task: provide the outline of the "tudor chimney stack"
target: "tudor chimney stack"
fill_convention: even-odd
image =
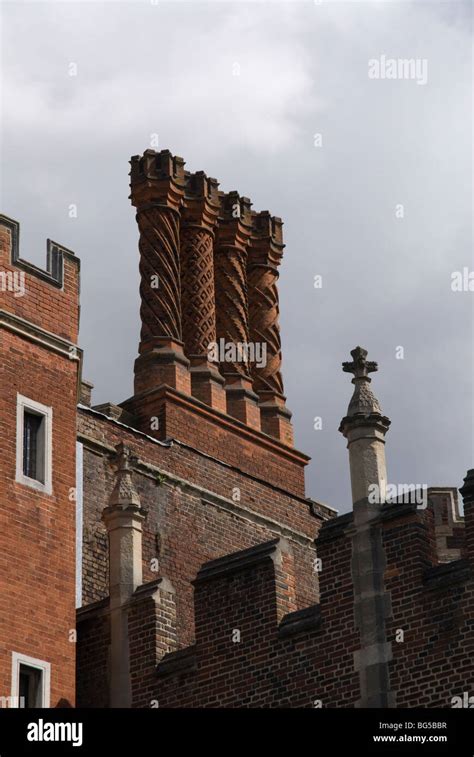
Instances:
[[[277,284],[278,268],[283,254],[282,221],[266,211],[255,213],[250,200],[235,191],[225,193],[219,190],[218,182],[201,171],[193,173],[184,170],[184,160],[163,149],[159,152],[149,149],[141,156],[132,156],[130,173],[131,199],[139,228],[141,317],[142,324],[138,359],[135,363],[134,397],[122,404],[124,408],[139,416],[143,407],[141,426],[152,409],[152,397],[162,398],[165,391],[202,403],[211,411],[237,421],[256,432],[263,433],[287,447],[293,447],[291,414],[286,407],[281,371],[281,349]],[[212,349],[218,349],[218,359],[211,355]]]

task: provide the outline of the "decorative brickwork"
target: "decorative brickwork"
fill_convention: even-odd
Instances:
[[[190,381],[187,369],[188,363],[183,354],[182,343],[180,260],[180,218],[179,211],[184,193],[184,161],[165,150],[158,153],[148,149],[142,157],[134,156],[131,160],[130,182],[132,203],[137,209],[137,221],[140,232],[140,282],[141,305],[140,314],[142,325],[140,347],[140,356],[135,363],[135,393],[139,394],[162,384],[168,384],[189,393]]]
[[[219,206],[217,180],[208,178],[202,171],[195,174],[186,174],[185,200],[182,212],[182,231],[181,248],[183,335],[187,355],[206,357],[209,344],[216,340],[216,328],[213,249],[214,243],[214,231],[217,221]]]
[[[292,447],[293,441],[293,429],[290,421],[291,413],[286,408],[281,371],[282,358],[279,319],[279,302],[277,286],[278,268],[283,254],[282,223],[279,218],[271,217],[267,210],[253,215],[252,237],[247,266],[249,307],[250,341],[265,346],[265,359],[262,366],[254,362],[251,366],[253,387],[259,397],[262,430]]]
[[[202,171],[195,174],[186,174],[185,195],[181,218],[182,225],[181,238],[181,287],[183,326],[183,335],[185,351],[191,362],[191,383],[193,396],[222,412],[226,412],[226,401],[223,389],[224,381],[217,369],[209,360],[209,348],[216,342],[216,317],[214,267],[214,230],[217,222],[219,206],[217,181],[207,177]]]
[[[213,236],[208,230],[193,226],[184,226],[182,234],[182,251],[183,269],[182,282],[183,304],[183,317],[185,325],[184,339],[187,355],[207,355],[208,345],[216,339],[214,293]]]
[[[181,316],[179,304],[179,220],[175,211],[166,207],[153,206],[137,212],[137,218],[140,230],[140,268],[141,282],[140,286],[141,304],[140,314],[142,323],[141,342],[147,345],[153,343],[154,338],[167,336],[176,341],[181,340]]]
[[[246,272],[247,252],[251,231],[251,203],[247,198],[239,196],[238,192],[231,192],[227,194],[220,193],[221,207],[215,257],[215,279],[217,322],[217,339],[223,339],[227,343],[249,343],[248,304],[248,293]],[[247,378],[250,374],[249,366],[244,360],[227,362],[220,367],[224,375],[238,374]]]
[[[283,254],[282,231],[282,221],[273,217],[266,211],[253,215],[253,233],[247,266],[248,276],[250,335],[252,341],[266,344],[267,352],[266,365],[261,367],[252,366],[252,374],[255,391],[261,396],[268,392],[270,396],[283,395],[283,382],[281,374],[281,364],[282,358],[279,319],[279,303],[277,286],[278,268]]]
[[[148,149],[140,159],[137,155],[131,159],[131,199],[137,210],[137,220],[140,232],[140,272],[141,316],[142,328],[141,337],[142,349],[154,344],[154,338],[166,336],[175,341],[182,340],[180,297],[179,210],[184,184],[184,162],[179,158],[172,157],[168,150],[157,153]]]

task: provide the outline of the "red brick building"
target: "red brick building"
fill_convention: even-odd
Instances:
[[[29,704],[55,705],[75,702],[75,500],[76,472],[75,459],[78,388],[80,379],[81,353],[77,346],[79,319],[79,262],[71,252],[48,240],[47,270],[42,270],[20,258],[18,223],[4,216],[0,218],[0,541],[0,696],[13,703],[22,695]]]
[[[430,489],[425,502],[412,495],[387,503],[371,494],[386,491],[384,438],[390,424],[371,391],[369,373],[377,369],[360,347],[343,369],[353,374],[354,394],[340,428],[348,442],[354,509],[343,516],[305,496],[304,470],[309,458],[294,448],[292,426],[282,383],[277,277],[283,251],[282,222],[265,211],[256,214],[246,196],[220,192],[216,180],[184,171],[184,162],[167,151],[148,151],[131,161],[131,194],[139,229],[142,325],[133,396],[118,405],[91,406],[91,385],[82,381],[76,414],[79,356],[77,348],[77,259],[53,244],[48,275],[18,259],[17,225],[1,218],[2,270],[24,271],[33,298],[16,298],[4,287],[0,327],[2,359],[2,453],[1,546],[8,591],[2,593],[4,627],[0,626],[0,679],[7,696],[12,690],[12,654],[18,652],[49,664],[52,707],[62,699],[74,703],[74,662],[77,651],[76,701],[79,707],[345,707],[456,706],[456,698],[473,691],[474,613],[473,595],[474,525],[474,472],[469,472],[463,488],[464,516],[460,514],[456,488]],[[29,398],[32,413],[42,415],[52,428],[50,487],[16,479],[20,451],[30,466],[29,432],[41,456],[42,432],[27,416],[27,431],[16,444],[13,432],[23,408],[18,397]],[[74,623],[75,559],[81,596]],[[75,515],[82,540],[74,551]],[[34,601],[25,589],[36,583]],[[77,644],[69,639],[76,624]]]

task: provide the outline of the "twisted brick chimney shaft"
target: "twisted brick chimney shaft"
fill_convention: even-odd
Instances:
[[[142,325],[139,352],[135,365],[135,398],[165,385],[197,399],[217,411],[224,413],[291,446],[293,442],[290,414],[286,408],[281,373],[281,351],[277,281],[283,249],[281,221],[266,212],[256,213],[251,210],[251,201],[235,192],[218,192],[218,182],[201,171],[193,174],[184,170],[184,161],[166,150],[159,152],[148,150],[142,155],[131,158],[131,201],[136,208],[139,231],[141,316]]]

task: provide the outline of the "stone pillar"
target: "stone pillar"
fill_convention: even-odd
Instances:
[[[130,707],[132,699],[130,675],[130,657],[128,627],[128,604],[136,588],[142,584],[142,525],[146,512],[141,508],[139,498],[132,481],[130,466],[130,450],[122,444],[117,445],[118,464],[116,483],[109,501],[109,506],[104,509],[102,517],[107,529],[109,545],[109,577],[111,650],[110,655],[110,707]]]
[[[385,708],[395,706],[395,696],[390,687],[389,664],[392,658],[392,650],[386,634],[386,620],[391,614],[390,595],[385,591],[384,576],[386,565],[386,556],[383,546],[380,519],[381,506],[385,500],[387,479],[384,446],[385,434],[390,424],[389,419],[383,415],[379,404],[370,387],[371,380],[368,374],[377,370],[377,363],[366,361],[367,351],[359,346],[351,351],[353,362],[343,362],[343,370],[354,375],[352,382],[355,386],[346,416],[342,420],[339,429],[348,441],[354,514],[352,529],[348,532],[352,537],[352,560],[351,567],[354,595],[354,621],[360,637],[360,647],[354,654],[354,664],[360,679],[360,697],[356,707]]]
[[[252,235],[247,264],[249,311],[249,328],[251,344],[264,346],[266,352],[264,360],[251,362],[250,368],[254,389],[258,396],[261,415],[261,427],[263,431],[289,446],[293,446],[293,430],[291,422],[291,414],[286,407],[281,372],[281,364],[282,358],[279,319],[279,302],[277,284],[279,266],[283,255],[282,220],[271,216],[267,210],[252,216]]]
[[[203,171],[192,174],[185,172],[185,193],[181,219],[181,295],[184,351],[191,364],[191,388],[193,396],[221,412],[226,412],[226,397],[224,389],[224,379],[220,374],[215,364],[208,360],[208,349],[216,340],[215,286],[214,277],[214,233],[219,210],[218,182],[214,179],[208,178]]]
[[[393,657],[391,643],[387,640],[386,621],[392,614],[390,593],[385,590],[384,574],[387,562],[382,539],[382,528],[380,524],[380,503],[371,503],[366,499],[359,500],[354,510],[353,528],[346,533],[352,536],[352,556],[351,569],[354,597],[354,624],[359,633],[360,648],[354,652],[354,666],[359,675],[360,687],[360,699],[354,704],[357,708],[384,708],[395,707],[395,695],[390,686],[389,664]]]
[[[383,415],[379,404],[370,388],[371,380],[367,374],[378,370],[377,363],[366,361],[367,351],[359,346],[350,352],[354,361],[343,363],[343,370],[355,374],[352,383],[356,386],[346,416],[342,419],[339,430],[348,441],[353,503],[355,507],[359,501],[374,494],[380,503],[384,501],[387,482],[385,455],[385,435],[390,425],[390,420]],[[375,496],[371,496],[372,502]]]
[[[463,498],[464,510],[465,534],[466,554],[472,565],[474,565],[474,468],[467,471],[463,486],[459,490]]]
[[[165,384],[190,395],[189,361],[185,358],[183,350],[180,293],[180,209],[184,192],[184,161],[178,157],[173,157],[167,149],[157,153],[153,150],[146,150],[142,157],[134,156],[131,160],[131,200],[137,211],[136,217],[139,228],[141,317],[142,323],[139,356],[135,363],[135,395]]]
[[[249,343],[248,308],[248,294],[246,269],[248,248],[251,231],[251,203],[247,198],[241,197],[236,191],[226,194],[220,193],[220,215],[214,262],[215,274],[217,343],[219,350],[220,371],[224,377],[227,400],[227,413],[249,426],[260,430],[260,411],[258,405],[258,397],[253,390],[246,350]]]

